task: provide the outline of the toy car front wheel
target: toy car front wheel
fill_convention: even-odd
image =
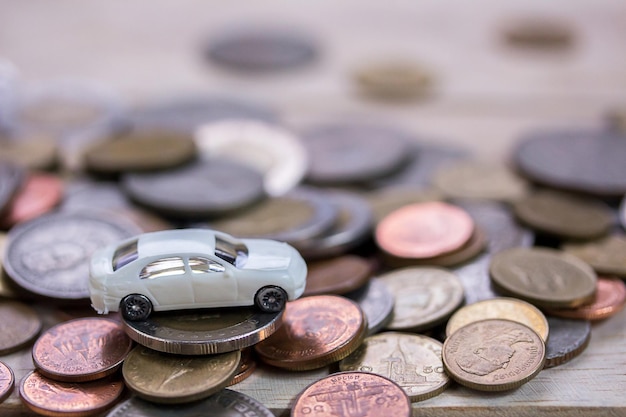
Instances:
[[[255,296],[255,304],[261,311],[271,313],[280,312],[285,307],[288,297],[286,292],[282,288],[275,286],[267,286],[260,289]]]
[[[120,303],[120,311],[124,319],[131,321],[138,321],[147,319],[150,315],[152,311],[152,303],[146,296],[139,294],[130,294],[123,298]]]

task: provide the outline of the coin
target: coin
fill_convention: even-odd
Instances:
[[[359,289],[343,295],[358,303],[366,317],[368,325],[367,336],[377,333],[391,322],[395,300],[392,294],[384,283],[379,278],[372,278],[366,285]]]
[[[372,263],[365,259],[354,255],[345,255],[338,257],[325,260],[307,263],[307,280],[305,290],[302,296],[307,296],[323,294],[344,294],[357,289],[368,283],[373,271],[373,267]]]
[[[206,50],[206,57],[218,64],[233,69],[244,71],[264,72],[269,71],[278,71],[290,69],[308,64],[316,58],[317,52],[315,45],[306,35],[290,30],[274,28],[254,28],[250,28],[234,30],[218,35],[211,41]]]
[[[192,356],[182,356],[163,353],[149,349],[143,346],[136,346],[124,361],[123,370],[124,381],[131,391],[142,398],[156,403],[173,404],[187,403],[205,398],[225,388],[237,371],[241,357],[240,351],[235,351],[214,355]]]
[[[282,326],[270,337],[255,346],[255,350],[263,361],[276,367],[300,371],[321,368],[344,358],[354,351],[364,339],[367,328],[366,318],[358,305],[353,301],[343,297],[332,295],[318,295],[303,298],[287,303]]]
[[[514,152],[514,162],[523,175],[539,183],[556,188],[564,189],[602,196],[623,196],[626,192],[626,166],[622,163],[626,157],[626,142],[623,135],[607,131],[581,131],[553,131],[537,132],[526,136],[519,141]],[[588,157],[593,154],[593,158]]]
[[[310,385],[302,391],[294,401],[291,412],[291,417],[302,417],[312,415],[333,415],[337,409],[343,414],[343,410],[358,410],[361,416],[384,416],[407,417],[411,416],[411,403],[401,387],[389,379],[372,373],[356,372],[340,372],[324,378]]]
[[[134,206],[129,199],[121,189],[117,182],[109,181],[95,181],[91,179],[83,178],[73,180],[66,182],[64,189],[64,197],[58,209],[63,211],[105,209],[128,209]]]
[[[607,234],[614,224],[614,215],[611,209],[600,201],[549,190],[542,190],[533,193],[515,203],[513,209],[515,216],[523,223],[537,231],[562,238],[579,239],[593,239]]]
[[[595,240],[582,243],[567,243],[562,246],[563,250],[581,259],[589,264],[598,274],[615,275],[622,277],[626,277],[626,236],[614,234]]]
[[[364,93],[376,97],[396,99],[403,99],[412,98],[425,95],[432,82],[432,76],[426,69],[415,63],[409,62],[384,62],[384,63],[366,65],[355,72],[354,77],[360,88]]]
[[[566,318],[590,320],[592,321],[605,319],[614,315],[623,309],[626,302],[626,285],[621,279],[599,277],[597,281],[597,288],[595,298],[591,303],[583,305],[573,309],[551,309],[547,310],[547,314]]]
[[[525,180],[517,176],[509,169],[502,165],[497,165],[483,161],[464,161],[446,167],[436,173],[433,183],[447,198],[482,199],[510,202],[516,201],[526,196],[529,191],[529,187]]]
[[[235,160],[250,166],[263,173],[265,190],[269,196],[280,196],[291,190],[301,181],[305,174],[308,166],[308,156],[300,139],[290,132],[280,127],[259,121],[242,119],[213,122],[203,125],[196,131],[195,140],[201,154],[214,159],[223,157]]]
[[[303,133],[303,143],[310,156],[310,164],[306,178],[309,182],[321,184],[361,183],[371,181],[388,175],[397,170],[405,163],[410,155],[409,136],[404,132],[384,126],[368,125],[341,125],[337,124],[318,127]]]
[[[250,205],[260,200],[265,196],[263,186],[263,179],[260,173],[238,163],[221,159],[207,161],[200,161],[170,170],[146,173],[128,173],[122,176],[122,187],[134,201],[142,205],[165,215],[188,218],[190,217],[203,218],[225,214]]]
[[[419,332],[433,327],[445,321],[463,302],[463,287],[457,277],[449,271],[441,268],[429,267],[411,267],[395,270],[381,275],[377,278],[385,284],[394,296],[395,300],[393,319],[386,327],[391,330],[402,330]]]
[[[336,220],[337,210],[324,196],[322,192],[312,188],[302,187],[289,192],[283,196],[271,198],[265,200],[238,215],[214,221],[210,223],[211,228],[223,231],[235,236],[257,238],[265,238],[283,241],[296,246],[301,242],[321,234],[330,229]]]
[[[98,173],[112,174],[130,171],[142,171],[159,170],[177,167],[190,161],[196,157],[197,150],[192,135],[177,131],[161,129],[135,129],[113,137],[101,139],[84,151],[85,169]]]
[[[168,98],[134,110],[131,119],[132,125],[138,128],[164,128],[194,133],[197,128],[206,123],[228,119],[252,119],[272,122],[276,120],[276,115],[270,110],[256,104],[227,97],[193,95],[191,96],[179,96]]]
[[[227,386],[231,386],[239,383],[248,378],[256,369],[257,365],[253,355],[254,351],[252,347],[249,347],[241,350],[241,357],[236,373],[230,381]]]
[[[414,189],[407,186],[392,186],[375,191],[367,195],[367,200],[372,210],[375,224],[379,222],[390,213],[404,206],[416,203],[420,203],[434,201],[440,201],[443,197],[439,192],[433,189]]]
[[[591,326],[589,321],[573,320],[548,316],[548,321],[550,328],[550,337],[546,344],[546,360],[544,368],[548,368],[560,365],[569,361],[583,352],[586,348],[590,340],[591,334]]]
[[[6,233],[0,231],[0,297],[9,298],[17,298],[18,296],[15,291],[15,287],[11,282],[9,278],[7,277],[3,267],[4,260],[4,256],[6,245],[7,238]]]
[[[451,252],[459,248],[469,240],[474,229],[474,223],[471,217],[463,210],[455,206],[441,202],[428,202],[409,205],[394,211],[387,216],[376,226],[375,237],[378,246],[387,253],[393,256],[403,258],[429,258]]]
[[[12,370],[4,363],[0,361],[0,403],[6,399],[11,393],[14,385],[14,375]]]
[[[39,333],[42,327],[42,322],[36,311],[27,305],[17,301],[2,300],[0,303],[0,334],[2,334],[2,338],[0,338],[0,355],[4,355],[18,350],[29,344]]]
[[[487,238],[480,228],[475,227],[473,232],[468,241],[459,248],[453,251],[437,256],[426,258],[403,258],[391,256],[385,254],[385,262],[390,265],[396,268],[414,265],[422,265],[433,266],[450,267],[458,265],[468,261],[475,257],[487,247]]]
[[[39,372],[45,377],[59,381],[70,382],[79,382],[96,380],[112,374],[120,368],[132,346],[132,341],[126,336],[120,323],[112,320],[101,318],[80,318],[60,323],[45,331],[34,344],[32,353],[33,361]]]
[[[370,237],[372,226],[372,214],[367,202],[356,194],[343,191],[332,191],[324,194],[332,205],[336,207],[338,213],[334,225],[321,235],[312,237],[297,244],[297,248],[304,258],[308,260],[328,257],[343,254],[356,247]]]
[[[426,336],[394,332],[384,332],[365,339],[362,345],[348,357],[340,361],[339,366],[340,371],[356,371],[369,372],[384,376],[397,383],[405,392],[412,402],[424,400],[436,396],[446,388],[450,381],[445,373],[441,357],[442,343]]]
[[[97,249],[140,233],[140,229],[133,224],[120,218],[108,218],[96,213],[79,212],[69,213],[58,212],[45,215],[13,227],[9,232],[4,267],[11,279],[21,287],[35,294],[58,299],[67,300],[87,299],[89,295],[88,281],[89,277],[88,262],[92,253]]]
[[[0,223],[4,228],[9,228],[16,224],[30,220],[42,215],[50,211],[61,201],[63,192],[63,183],[56,175],[38,173],[29,175],[9,206],[7,211]]]
[[[550,308],[570,308],[579,306],[592,301],[595,294],[597,277],[595,273],[589,265],[573,256],[557,250],[546,248],[513,248],[494,254],[490,267],[492,282],[500,292],[512,295],[530,302],[536,306]]]
[[[4,161],[0,161],[0,215],[3,214],[10,204],[15,194],[21,186],[25,175],[24,169],[12,163]]]
[[[268,337],[278,329],[282,322],[283,313],[262,313],[255,308],[237,308],[235,309],[215,309],[168,313],[154,313],[146,321],[123,321],[124,328],[130,338],[142,345],[161,352],[185,355],[202,355],[222,353],[241,349],[255,344]]]
[[[534,240],[533,233],[517,223],[509,209],[503,204],[496,202],[484,200],[457,200],[452,201],[468,212],[475,222],[477,230],[483,230],[487,233],[488,241],[486,252],[480,255],[475,259],[462,266],[455,268],[454,272],[462,282],[465,290],[465,301],[469,304],[482,300],[492,298],[497,296],[491,287],[489,273],[489,265],[493,254],[512,247],[526,247],[531,246]]]
[[[250,396],[228,389],[224,389],[203,400],[185,404],[168,405],[151,403],[136,397],[132,397],[120,404],[108,413],[106,417],[169,417],[173,416],[182,417],[197,417],[201,416],[222,417],[275,417],[273,413],[262,404]]]
[[[58,157],[57,143],[52,137],[42,134],[24,135],[27,137],[15,137],[3,139],[0,131],[0,144],[2,147],[2,154],[0,154],[0,159],[6,161],[10,161],[22,167],[32,170],[45,170],[53,168],[56,165]]]
[[[623,105],[617,106],[611,109],[607,112],[605,120],[609,128],[610,129],[617,132],[626,133],[626,107]]]
[[[488,319],[504,319],[518,322],[525,325],[533,330],[546,342],[549,335],[549,328],[548,321],[542,312],[531,304],[518,299],[501,297],[482,301],[463,306],[452,315],[448,321],[446,328],[446,336],[449,337],[458,329],[468,324],[478,321]]]
[[[504,33],[504,38],[509,45],[519,48],[544,49],[548,49],[552,50],[569,48],[574,43],[575,37],[571,27],[565,22],[542,17],[525,17],[509,24]]]
[[[537,375],[544,365],[546,352],[543,339],[531,329],[521,323],[499,319],[490,319],[471,323],[459,329],[446,339],[443,346],[443,361],[446,371],[450,377],[459,383],[470,388],[483,391],[501,391],[513,389],[519,387]]]
[[[108,378],[96,381],[79,383],[60,382],[48,379],[36,371],[32,371],[23,378],[20,384],[20,396],[24,404],[35,413],[47,416],[57,416],[78,417],[98,415],[113,405],[121,397],[125,384],[120,380]]]

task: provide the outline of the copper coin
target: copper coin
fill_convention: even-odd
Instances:
[[[16,301],[6,301],[0,301],[0,333],[2,336],[0,339],[0,356],[20,349],[31,342],[39,333],[42,327],[42,322],[35,310],[29,306]]]
[[[113,138],[101,141],[87,150],[84,155],[86,167],[90,170],[105,173],[116,173],[130,171],[136,171],[157,170],[171,168],[181,165],[193,159],[196,155],[196,147],[192,135],[176,131],[140,129]]]
[[[626,302],[626,284],[620,279],[603,278],[599,277],[597,281],[597,286],[595,298],[592,303],[573,309],[553,309],[547,310],[547,314],[566,318],[590,320],[601,320],[610,317],[614,315],[623,309]]]
[[[41,335],[33,347],[33,360],[40,373],[49,378],[60,381],[75,382],[90,381],[104,377],[113,373],[119,368],[132,347],[132,341],[125,333],[120,323],[112,320],[101,318],[82,318],[61,323],[49,329]]]
[[[288,303],[285,309],[282,326],[271,336],[255,346],[256,351],[264,362],[277,367],[293,370],[306,370],[320,368],[342,359],[350,354],[360,345],[364,338],[367,330],[367,321],[361,309],[355,302],[341,296],[329,295],[319,295],[299,299]]]
[[[311,262],[306,265],[308,269],[306,287],[303,295],[306,296],[322,294],[343,294],[357,289],[368,283],[373,271],[373,264],[366,259],[353,255],[346,255],[322,261]]]
[[[401,258],[388,255],[385,258],[385,262],[395,268],[416,265],[425,265],[447,267],[452,267],[468,261],[474,258],[484,250],[488,243],[487,236],[480,228],[476,227],[469,240],[457,250],[437,256],[428,258]]]
[[[6,399],[10,394],[13,388],[14,384],[14,375],[12,370],[4,363],[0,361],[0,403]]]
[[[443,197],[440,192],[433,189],[418,189],[408,186],[395,186],[391,187],[386,187],[371,193],[366,196],[372,210],[374,218],[376,224],[389,214],[394,211],[404,206],[412,204],[434,201],[441,201]]]
[[[615,217],[610,207],[600,201],[594,199],[551,190],[537,191],[523,199],[517,201],[513,207],[516,218],[534,230],[561,238],[576,239],[591,239],[603,236],[608,233],[615,223]]]
[[[249,377],[255,371],[257,367],[257,363],[254,359],[254,350],[250,347],[241,350],[241,357],[237,372],[227,386],[231,386],[237,384],[242,381]]]
[[[597,278],[595,273],[589,265],[572,255],[554,249],[534,247],[536,248],[513,248],[496,253],[492,259],[489,270],[492,283],[499,292],[512,295],[530,302],[536,306],[548,308],[571,308],[580,306],[593,300],[595,295]]]
[[[17,193],[1,223],[3,227],[9,227],[35,218],[49,211],[53,208],[61,201],[63,189],[63,183],[58,177],[47,174],[31,174],[26,180],[21,190]]]
[[[20,386],[20,396],[24,404],[31,410],[40,415],[55,417],[83,417],[97,415],[110,407],[120,398],[124,388],[123,382],[118,379],[105,379],[97,381],[80,383],[72,383],[55,381],[47,378],[36,371],[32,371],[22,379]]]
[[[401,208],[389,214],[376,227],[375,236],[378,246],[386,252],[394,256],[408,258],[428,258],[451,252],[458,249],[469,240],[474,229],[474,223],[471,217],[461,208],[442,202],[429,202],[409,205]]]
[[[291,413],[291,417],[306,417],[311,415],[324,416],[332,416],[393,417],[411,417],[411,405],[410,400],[399,385],[387,378],[373,373],[355,372],[340,372],[324,378],[310,385],[301,392],[295,400]]]
[[[543,368],[546,354],[544,342],[538,334],[528,327],[520,323],[501,319],[490,319],[471,323],[459,329],[446,339],[442,354],[444,365],[449,376],[464,386],[483,391],[502,391],[517,388],[537,375]]]

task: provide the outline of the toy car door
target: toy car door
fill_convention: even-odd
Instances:
[[[226,266],[219,262],[203,256],[189,256],[188,261],[195,299],[195,303],[210,306],[229,306],[234,304],[238,298],[237,289],[236,276],[230,271],[230,267]]]

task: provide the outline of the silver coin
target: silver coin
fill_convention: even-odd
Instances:
[[[172,313],[156,313],[152,315],[145,321],[129,321],[123,320],[123,325],[129,337],[144,346],[161,352],[185,355],[203,355],[221,353],[242,349],[255,344],[268,337],[281,325],[283,312],[275,313],[262,313],[254,308],[238,308],[236,309],[219,309],[188,311],[180,311]]]
[[[0,58],[0,134],[4,131],[9,131],[13,128],[16,99],[16,90],[18,78],[18,71],[14,64],[7,60]]]
[[[98,182],[86,179],[81,180],[74,180],[65,184],[64,189],[64,197],[62,202],[58,209],[61,211],[68,211],[98,209],[128,209],[133,206],[129,199],[116,182]]]
[[[140,229],[134,224],[125,220],[86,212],[66,213],[59,212],[45,215],[18,225],[11,229],[7,236],[6,254],[4,264],[6,272],[11,279],[21,287],[35,294],[58,299],[70,300],[85,299],[89,297],[88,281],[89,277],[89,258],[96,249],[141,233]]]
[[[272,196],[282,195],[295,187],[303,178],[306,172],[308,164],[308,155],[299,138],[290,132],[278,126],[263,122],[246,119],[239,119],[213,122],[202,125],[196,132],[195,141],[201,154],[205,155],[210,158],[224,157],[238,161],[263,173],[266,192]]]
[[[372,278],[367,285],[357,290],[343,295],[357,302],[366,316],[368,325],[367,336],[377,333],[388,325],[392,318],[395,300],[393,295],[384,283],[377,278]]]
[[[181,217],[203,218],[225,214],[249,205],[262,199],[265,195],[263,185],[263,177],[259,172],[238,163],[221,159],[214,159],[206,161],[199,161],[175,169],[150,173],[129,173],[122,177],[122,187],[134,201],[165,215]]]
[[[591,325],[589,321],[583,320],[575,320],[552,317],[547,317],[550,330],[549,338],[546,344],[546,357],[545,368],[554,367],[569,361],[580,354],[588,345],[591,335]]]
[[[310,156],[310,164],[306,179],[313,183],[328,184],[359,183],[372,181],[390,174],[398,170],[408,159],[411,150],[409,136],[404,132],[383,126],[365,125],[329,125],[310,130],[303,134],[303,143]]]
[[[187,97],[175,97],[150,106],[136,109],[131,116],[131,124],[140,127],[162,127],[181,130],[194,133],[195,129],[206,123],[229,119],[250,119],[274,122],[277,118],[274,112],[255,104],[225,97],[189,96]]]
[[[603,131],[552,131],[534,133],[522,139],[514,152],[514,162],[524,175],[539,183],[557,188],[604,196],[623,196],[626,192],[626,137],[622,134],[605,130]]]
[[[344,191],[334,191],[325,193],[331,204],[337,208],[338,216],[333,227],[321,235],[314,237],[296,244],[297,248],[306,259],[314,259],[333,256],[342,254],[364,242],[370,235],[373,223],[372,213],[367,201],[355,194]]]
[[[509,248],[518,247],[530,247],[534,241],[534,234],[529,230],[520,226],[516,221],[509,209],[501,203],[485,201],[453,200],[452,202],[467,211],[479,227],[486,232],[488,239],[487,251],[469,263],[454,269],[454,273],[459,277],[465,290],[465,300],[467,304],[499,296],[492,287],[489,275],[489,267],[492,255]]]
[[[0,161],[0,216],[7,209],[14,195],[20,188],[25,177],[25,173],[24,169],[10,162]]]
[[[431,187],[434,177],[438,171],[463,159],[468,157],[468,152],[462,149],[446,147],[439,145],[418,143],[414,145],[409,151],[410,160],[400,171],[373,183],[375,187],[403,186],[421,189]]]
[[[225,389],[201,401],[197,401],[187,404],[171,405],[151,403],[136,397],[132,397],[118,405],[108,413],[105,417],[253,417],[276,417],[273,413],[258,401],[251,397],[236,391]]]
[[[284,70],[305,65],[313,61],[317,54],[317,50],[313,41],[301,33],[285,29],[246,28],[231,31],[215,37],[207,48],[206,55],[216,63],[234,69],[245,71],[273,71]]]

